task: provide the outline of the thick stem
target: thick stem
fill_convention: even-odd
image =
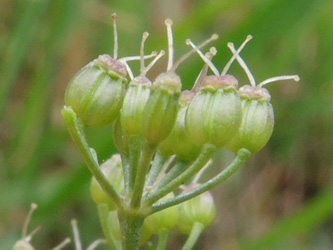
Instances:
[[[101,225],[103,232],[108,244],[111,248],[111,249],[120,250],[120,249],[116,242],[108,225],[108,223],[109,209],[107,204],[98,204],[98,209],[99,217]]]
[[[145,183],[146,176],[149,169],[150,163],[153,156],[155,152],[155,146],[152,146],[147,143],[144,143],[139,165],[137,171],[133,193],[131,201],[131,207],[136,208],[140,207],[143,191]]]
[[[191,250],[197,241],[201,234],[204,228],[204,226],[203,224],[199,222],[195,222],[191,230],[191,232],[185,244],[182,249],[183,250]]]
[[[138,250],[139,248],[139,242],[142,226],[144,221],[144,217],[136,214],[126,214],[119,211],[118,212],[118,216],[120,224],[122,235],[122,249],[125,250]]]
[[[202,149],[200,154],[190,167],[186,169],[183,173],[174,179],[166,185],[162,187],[158,190],[155,189],[153,193],[152,191],[148,196],[146,200],[147,204],[150,205],[152,204],[169,193],[177,188],[188,180],[200,170],[209,160],[215,152],[216,151],[216,147],[214,145],[210,144],[205,144]]]
[[[69,132],[72,138],[79,150],[89,169],[108,197],[116,204],[119,209],[123,209],[121,197],[111,183],[107,179],[101,170],[93,155],[92,154],[87,141],[85,137],[85,132],[84,134],[83,126],[78,119],[75,112],[69,107],[65,106],[62,110],[62,115],[64,119]]]
[[[208,181],[188,192],[181,194],[175,198],[163,201],[157,203],[152,206],[152,213],[154,213],[167,208],[178,204],[188,200],[201,194],[209,190],[217,185],[221,183],[229,177],[239,169],[247,160],[251,156],[251,152],[244,148],[243,148],[238,151],[236,156],[232,163],[217,175]]]
[[[167,241],[169,232],[170,231],[164,228],[160,230],[159,233],[158,246],[157,244],[156,250],[164,250],[166,249]]]

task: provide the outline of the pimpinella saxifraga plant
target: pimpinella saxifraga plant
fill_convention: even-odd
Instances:
[[[215,215],[214,202],[209,190],[224,181],[240,168],[252,154],[260,150],[267,142],[272,134],[274,123],[274,115],[269,93],[263,86],[269,82],[288,79],[299,80],[298,76],[282,76],[270,78],[257,85],[250,71],[239,54],[251,37],[247,37],[243,44],[236,50],[231,42],[227,45],[234,54],[221,72],[210,61],[217,51],[213,47],[205,55],[200,49],[213,40],[217,39],[217,35],[197,46],[189,39],[185,42],[193,48],[174,64],[173,51],[172,20],[166,19],[168,42],[168,61],[167,70],[152,80],[146,77],[147,72],[164,53],[164,51],[144,56],[144,43],[149,34],[144,32],[139,56],[134,56],[118,59],[118,51],[116,24],[114,14],[114,55],[101,55],[80,70],[69,83],[65,96],[65,104],[62,114],[70,134],[92,174],[91,195],[98,208],[102,228],[107,242],[112,249],[134,250],[147,243],[152,234],[160,235],[156,248],[165,250],[168,232],[176,227],[190,236],[182,249],[191,249],[205,227],[209,225]],[[85,127],[97,128],[112,123],[112,134],[119,153],[100,166],[95,150],[90,148],[85,135]],[[204,60],[204,65],[192,89],[181,91],[181,78],[175,72],[178,66],[192,53],[197,53]],[[224,146],[236,153],[234,160],[217,175],[206,181],[199,181],[204,168],[209,165],[216,150]],[[248,76],[251,85],[244,85],[239,90],[237,77],[227,74],[229,67],[236,59]],[[141,70],[136,78],[126,62],[130,60],[140,60]],[[155,57],[149,65],[145,66],[144,60]],[[207,75],[208,69],[212,71],[214,75]]]

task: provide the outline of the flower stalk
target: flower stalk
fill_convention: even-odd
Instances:
[[[119,209],[123,209],[122,199],[111,183],[107,179],[105,175],[102,172],[92,153],[86,140],[85,135],[82,124],[79,120],[74,111],[69,107],[65,106],[62,110],[62,114],[67,127],[70,134],[72,138],[79,150],[89,169],[109,198],[116,204]]]
[[[185,244],[182,249],[183,250],[191,250],[197,241],[204,229],[205,228],[203,224],[199,222],[196,222],[193,226],[190,234]]]

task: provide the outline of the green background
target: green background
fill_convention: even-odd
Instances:
[[[146,44],[146,53],[155,50],[166,49],[167,43],[164,19],[170,16],[174,21],[175,55],[177,59],[189,49],[185,44],[185,39],[190,38],[197,44],[217,32],[221,38],[213,44],[219,50],[213,61],[220,70],[232,55],[226,45],[231,40],[238,47],[249,33],[255,38],[245,47],[242,54],[258,82],[275,75],[300,74],[301,82],[288,81],[266,85],[271,94],[276,117],[276,125],[271,139],[265,148],[252,157],[242,169],[222,185],[213,190],[217,208],[217,217],[211,226],[205,230],[197,245],[197,249],[333,249],[333,150],[333,94],[333,24],[332,20],[333,0],[229,0],[188,1],[173,0],[161,1],[33,0],[0,0],[0,249],[9,250],[20,237],[23,222],[32,201],[40,205],[34,216],[29,231],[41,224],[44,229],[36,235],[32,242],[39,249],[50,249],[66,237],[72,237],[70,221],[73,217],[78,220],[82,241],[85,247],[94,240],[102,237],[95,207],[89,196],[90,174],[69,137],[60,114],[66,85],[75,72],[100,54],[113,53],[113,37],[111,13],[118,12],[119,57],[139,54],[140,41],[143,31],[151,33]],[[111,135],[111,126],[88,131],[90,144],[96,149],[101,163],[115,152]],[[181,76],[184,90],[191,87],[203,63],[195,54],[178,68],[177,73]],[[215,172],[230,162],[232,155],[223,148],[216,156]],[[176,230],[170,237],[169,248],[179,249],[186,238]],[[248,83],[246,76],[236,63],[229,71],[239,79],[240,85]],[[152,79],[167,66],[165,57],[148,74]],[[138,74],[138,63],[131,63],[134,73]],[[73,244],[65,249],[74,249]]]

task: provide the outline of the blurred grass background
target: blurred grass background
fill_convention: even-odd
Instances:
[[[174,0],[144,1],[122,0],[0,0],[0,249],[11,249],[15,241],[19,239],[24,219],[31,202],[39,203],[39,207],[34,216],[30,229],[42,224],[43,230],[32,240],[37,249],[50,249],[66,237],[71,236],[70,219],[78,218],[82,241],[85,246],[102,235],[98,222],[96,210],[89,196],[89,186],[90,174],[84,165],[65,128],[60,114],[66,85],[75,72],[100,54],[113,52],[113,41],[111,13],[117,11],[120,49],[119,56],[138,55],[142,32],[149,31],[150,35],[146,45],[146,51],[165,49],[167,44],[164,20],[167,16],[174,20],[176,59],[189,49],[184,42],[188,36],[197,44],[216,32],[221,38],[214,44],[219,52],[213,62],[221,69],[232,54],[225,44],[232,40],[238,47],[249,33],[255,37],[241,53],[259,82],[271,76],[298,73],[302,79],[299,83],[289,82],[275,83],[267,86],[271,93],[276,115],[276,126],[271,140],[264,149],[252,157],[245,167],[222,185],[213,190],[216,199],[217,219],[204,233],[197,245],[198,249],[333,249],[333,106],[333,24],[332,20],[333,4],[332,0],[268,0],[262,1],[228,0]],[[98,153],[101,162],[116,151],[112,143],[110,125],[99,130],[89,131],[89,141]],[[198,56],[193,56],[178,69],[185,88],[190,88],[203,64]],[[169,246],[179,250],[186,237],[175,231]],[[231,160],[230,153],[222,150],[216,157],[217,165],[225,165]],[[236,63],[230,70],[243,84],[247,83],[246,76]],[[148,75],[153,78],[165,68],[165,58]],[[132,63],[134,73],[138,74],[138,63]]]

